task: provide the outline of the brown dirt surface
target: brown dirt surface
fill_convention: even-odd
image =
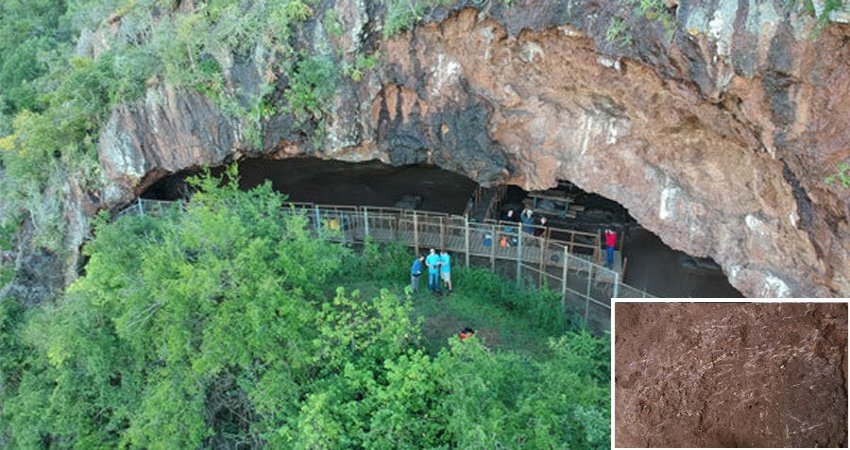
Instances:
[[[847,354],[848,308],[847,303],[616,303],[615,311],[615,444],[621,447],[847,447]]]

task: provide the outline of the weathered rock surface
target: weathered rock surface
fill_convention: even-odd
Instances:
[[[846,303],[677,303],[618,303],[615,308],[615,444],[619,447],[847,447],[847,341],[848,311]]]
[[[53,298],[69,281],[65,277],[68,266],[60,256],[52,252],[28,244],[32,237],[33,231],[31,221],[26,221],[17,239],[25,245],[18,245],[19,251],[13,255],[16,273],[14,279],[0,289],[0,298],[10,297],[15,299],[22,305],[26,307],[34,307],[49,299]]]
[[[108,204],[115,204],[129,200],[132,192],[121,187],[142,189],[164,174],[179,171],[187,168],[219,164],[235,150],[247,146],[241,140],[240,125],[238,121],[228,118],[215,107],[210,100],[200,93],[177,90],[162,85],[149,89],[144,100],[117,108],[102,133],[99,143],[99,154],[102,168],[109,178],[104,200]]]
[[[847,190],[823,182],[850,153],[850,28],[834,24],[812,39],[813,21],[782,10],[778,3],[744,1],[681,1],[670,9],[680,27],[672,35],[659,23],[631,13],[621,2],[515,1],[509,8],[501,2],[464,2],[431,11],[426,24],[388,41],[379,40],[382,10],[354,0],[336,2],[346,32],[340,37],[326,36],[317,20],[301,33],[302,46],[315,50],[335,45],[348,60],[359,52],[381,51],[381,65],[356,83],[346,78],[339,84],[323,145],[315,151],[288,115],[278,115],[265,123],[263,147],[255,149],[242,138],[241,124],[226,117],[199,94],[154,87],[143,102],[117,108],[98,147],[109,184],[104,197],[107,207],[127,200],[161,175],[247,153],[283,158],[304,154],[349,161],[376,159],[393,164],[432,163],[487,184],[514,183],[529,189],[543,189],[563,179],[622,203],[638,221],[673,247],[697,256],[711,256],[722,265],[732,284],[748,296],[850,296],[850,201]],[[622,17],[634,44],[626,47],[605,38],[614,17]],[[460,7],[474,3],[478,9]]]

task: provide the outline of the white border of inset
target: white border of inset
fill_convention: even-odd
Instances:
[[[615,434],[615,378],[616,328],[615,313],[617,303],[843,303],[848,305],[848,314],[850,314],[850,298],[612,298],[610,313],[610,337],[611,341],[610,364],[610,402],[611,432],[610,436],[612,448],[629,449],[634,447],[616,447]],[[850,423],[850,399],[848,399],[847,411],[848,423]],[[704,449],[699,446],[688,449]],[[847,340],[850,344],[850,335]],[[850,386],[845,386],[846,390]]]

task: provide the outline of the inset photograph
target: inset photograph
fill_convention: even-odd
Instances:
[[[616,302],[615,307],[614,438],[617,447],[848,447],[847,355],[848,303],[640,303]]]

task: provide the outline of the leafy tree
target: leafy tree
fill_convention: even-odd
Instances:
[[[47,61],[41,55],[56,48],[61,44],[70,40],[70,32],[61,20],[67,8],[65,0],[8,0],[0,3],[0,83],[3,87],[5,103],[3,113],[11,115],[20,110],[27,109],[38,109],[42,106],[38,100],[39,90],[34,81],[48,71]]]
[[[62,301],[26,312],[10,297],[0,303],[0,444],[13,448],[222,448],[266,446],[273,448],[607,448],[608,358],[606,341],[583,333],[570,333],[551,342],[548,352],[536,355],[490,350],[475,338],[461,342],[455,337],[434,357],[426,352],[411,300],[381,289],[372,298],[335,286],[347,261],[375,256],[354,256],[347,247],[312,237],[304,216],[282,207],[284,199],[266,184],[250,192],[238,191],[236,171],[230,170],[222,181],[206,176],[191,181],[197,189],[190,203],[164,212],[161,216],[125,217],[111,224],[101,216],[95,239],[84,248],[89,258],[85,276],[73,284]]]

